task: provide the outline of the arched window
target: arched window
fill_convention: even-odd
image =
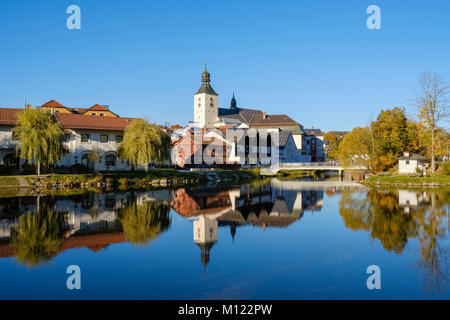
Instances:
[[[249,154],[249,136],[247,135],[246,134],[244,142],[245,148],[245,156],[248,156]]]
[[[115,155],[111,154],[110,154],[105,157],[105,165],[108,166],[116,166],[116,159]]]

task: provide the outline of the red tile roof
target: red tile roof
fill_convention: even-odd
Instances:
[[[98,117],[90,116],[86,115],[72,114],[57,113],[56,116],[64,129],[83,129],[100,130],[104,130],[123,131],[127,125],[131,123],[134,118]]]
[[[86,111],[109,111],[109,109],[101,105],[97,104],[95,104],[95,105],[87,109]]]
[[[76,114],[81,114],[88,110],[88,108],[68,108],[69,110],[70,111]]]
[[[64,108],[66,107],[55,100],[51,100],[41,106],[42,107],[57,107]]]
[[[254,116],[251,122],[250,127],[263,127],[284,126],[299,126],[299,124],[291,118],[289,116],[282,114],[278,115],[266,115],[265,117],[262,115],[258,115]]]
[[[17,114],[19,111],[23,111],[25,109],[11,108],[0,108],[0,125],[14,125],[16,121],[17,115]]]

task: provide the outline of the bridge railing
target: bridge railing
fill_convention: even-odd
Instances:
[[[341,166],[339,163],[335,162],[297,162],[295,163],[278,163],[274,164],[271,166],[271,170],[277,170],[285,168],[289,168],[308,167],[337,167]]]

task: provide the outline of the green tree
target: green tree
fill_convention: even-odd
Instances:
[[[341,163],[345,166],[358,165],[366,167],[372,172],[376,172],[376,167],[375,162],[376,156],[374,149],[371,129],[367,127],[362,128],[358,127],[345,135],[339,146],[338,156]]]
[[[448,108],[449,108],[450,86],[444,82],[443,76],[429,72],[423,72],[419,79],[419,92],[416,100],[416,104],[419,120],[421,120],[431,135],[430,151],[431,157],[431,169],[433,173],[435,169],[436,143],[436,134],[438,130],[439,123],[449,117]]]
[[[372,122],[371,126],[372,128],[375,147],[375,151],[377,155],[377,167],[382,171],[391,168],[396,165],[397,159],[405,150],[408,144],[408,122],[403,109],[396,107],[394,109],[382,110],[378,116],[376,121]]]
[[[342,138],[338,136],[333,132],[329,132],[325,134],[324,139],[324,140],[328,141],[328,147],[327,149],[328,159],[338,159],[339,155],[339,145],[342,140]]]
[[[94,173],[96,170],[96,166],[100,159],[100,155],[98,149],[95,148],[89,152],[88,157],[89,161],[92,162],[93,166]]]
[[[27,109],[20,112],[17,118],[16,125],[13,130],[14,139],[18,140],[19,144],[17,150],[21,158],[26,159],[31,162],[35,162],[37,167],[37,176],[40,177],[40,167],[41,163],[53,164],[60,160],[67,152],[63,143],[65,140],[65,135],[60,125],[51,114],[40,109]]]
[[[170,136],[158,126],[154,124],[150,124],[146,119],[135,119],[131,124],[126,127],[123,140],[118,150],[119,157],[128,160],[131,164],[133,168],[139,164],[144,165],[146,170],[148,170],[148,164],[153,161],[162,162],[170,158]]]

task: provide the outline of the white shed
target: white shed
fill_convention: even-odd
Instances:
[[[403,156],[399,158],[398,159],[398,173],[401,174],[411,174],[418,173],[418,169],[421,172],[425,171],[429,166],[429,162],[428,159],[421,155],[407,152],[405,152]]]

